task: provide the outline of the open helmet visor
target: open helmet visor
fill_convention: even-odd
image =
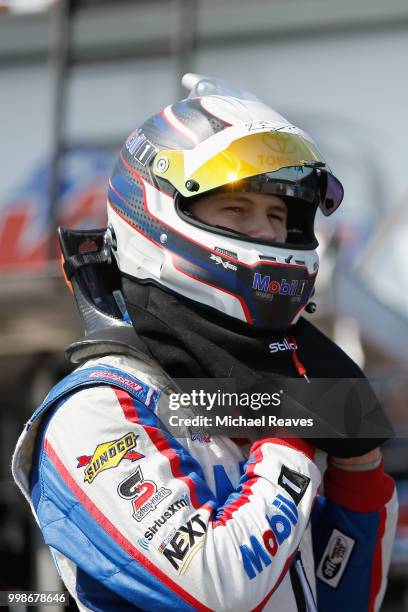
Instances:
[[[216,138],[210,139],[189,150],[163,150],[158,152],[153,163],[153,172],[159,178],[167,181],[185,198],[201,195],[220,187],[229,188],[234,191],[240,189],[240,182],[248,179],[258,177],[254,183],[255,191],[282,196],[286,195],[311,202],[315,202],[326,216],[332,214],[339,206],[343,198],[343,187],[327,165],[315,144],[302,131],[292,132],[289,125],[288,130],[266,131],[246,135],[223,144]]]

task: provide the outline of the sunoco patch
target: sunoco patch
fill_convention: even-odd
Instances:
[[[77,457],[78,463],[77,468],[85,467],[84,480],[91,484],[98,474],[108,469],[117,467],[123,459],[127,459],[131,461],[137,461],[145,456],[138,452],[133,450],[136,446],[138,436],[130,431],[120,438],[115,440],[99,444],[92,455],[82,455]]]

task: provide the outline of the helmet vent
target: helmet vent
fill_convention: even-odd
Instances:
[[[273,256],[267,256],[259,255],[259,259],[262,260],[277,261],[277,258]]]

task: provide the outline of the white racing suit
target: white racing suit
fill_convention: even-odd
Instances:
[[[361,612],[378,610],[384,594],[397,513],[395,489],[392,479],[383,473],[383,464],[369,472],[348,472],[330,465],[324,476],[325,497],[317,495],[321,477],[313,459],[313,447],[301,440],[261,439],[247,448],[226,437],[209,437],[189,429],[185,438],[176,439],[170,436],[156,414],[158,405],[169,400],[160,371],[133,356],[109,356],[89,361],[56,386],[30,420],[20,438],[13,461],[13,475],[29,501],[64,582],[81,610],[115,611],[128,610],[204,610],[306,612]]]

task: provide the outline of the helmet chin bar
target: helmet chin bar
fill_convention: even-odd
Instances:
[[[74,363],[79,363],[94,356],[110,353],[132,352],[139,356],[143,354],[144,358],[150,361],[150,355],[146,352],[146,348],[137,336],[128,316],[121,289],[121,278],[112,251],[115,247],[115,238],[110,228],[90,230],[73,230],[60,227],[58,233],[62,252],[63,266],[67,281],[71,285],[84,328],[85,339],[71,344],[66,350],[67,358]],[[316,306],[310,299],[305,308],[309,312],[315,312]]]

